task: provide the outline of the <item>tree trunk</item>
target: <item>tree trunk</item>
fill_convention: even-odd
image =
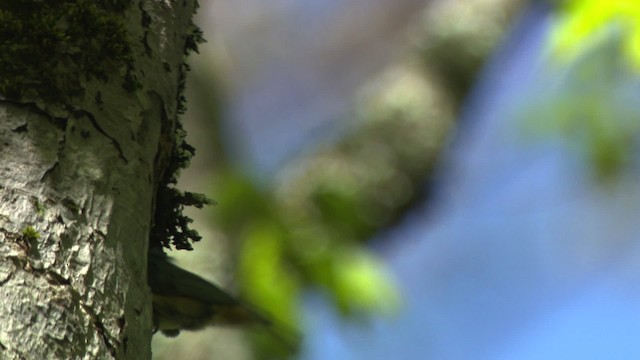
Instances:
[[[0,359],[150,359],[151,303],[146,274],[146,257],[157,189],[165,175],[175,143],[175,131],[185,67],[183,63],[186,48],[193,47],[194,35],[191,19],[196,5],[194,0],[174,1],[143,0],[132,4],[121,0],[85,1],[0,1]]]

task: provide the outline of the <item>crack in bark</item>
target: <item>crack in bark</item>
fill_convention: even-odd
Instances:
[[[83,115],[90,120],[95,128],[102,134],[110,140],[118,152],[120,157],[125,163],[129,163],[129,161],[124,154],[121,146],[117,139],[107,133],[99,124],[99,123],[95,117],[91,112],[82,109],[76,108],[78,109],[74,109],[74,115]]]
[[[59,286],[71,286],[71,284],[70,280],[66,278],[54,271],[48,270],[44,274],[49,284]]]
[[[42,182],[52,173],[56,170],[60,163],[59,159],[60,159],[63,154],[65,146],[63,145],[65,144],[67,139],[67,135],[66,130],[65,132],[63,128],[61,139],[58,143],[58,147],[56,153],[56,157],[57,159],[52,166],[49,167],[43,174],[40,180]],[[67,120],[66,118],[65,121]]]
[[[40,179],[41,182],[44,182],[50,175],[52,173],[56,170],[59,165],[59,161],[56,161],[55,163],[44,172]],[[58,152],[58,159],[60,154],[60,149]]]
[[[64,111],[69,112],[66,117],[55,116],[45,110],[35,102],[20,102],[0,97],[0,104],[5,103],[18,107],[30,110],[45,116],[57,127],[61,130],[65,130],[68,118],[71,114],[78,115],[85,115],[92,123],[97,130],[111,141],[118,152],[121,159],[128,163],[129,161],[124,154],[121,146],[117,139],[110,135],[100,126],[98,121],[92,113],[86,110],[68,105]]]
[[[41,107],[35,102],[22,102],[8,99],[4,98],[0,98],[0,104],[10,104],[16,107],[29,110],[41,115],[49,119],[52,124],[61,130],[65,129],[68,116],[66,117],[55,116]]]
[[[28,131],[27,123],[25,122],[24,124],[20,125],[17,127],[13,129],[11,129],[13,132],[20,133]]]
[[[8,283],[14,276],[14,272],[10,272],[4,280],[0,281],[0,287],[4,286],[4,284]]]
[[[33,265],[25,255],[24,257],[18,256],[9,256],[5,258],[9,260],[14,263],[14,267],[21,269],[30,273],[38,277],[43,278],[51,285],[58,286],[70,287],[70,290],[75,292],[71,286],[71,281],[54,271],[53,270],[37,268],[33,266]],[[8,277],[4,280],[0,282],[0,286],[9,281],[13,274],[14,273],[10,273]]]
[[[105,326],[95,313],[92,311],[91,307],[87,306],[83,301],[80,301],[80,304],[83,309],[91,318],[93,325],[103,341],[109,352],[115,359],[116,355],[116,347],[111,342],[107,333]]]

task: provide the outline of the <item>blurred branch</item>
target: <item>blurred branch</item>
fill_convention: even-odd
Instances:
[[[479,70],[498,44],[513,18],[526,2],[522,0],[448,0],[437,2],[426,12],[421,26],[418,30],[414,41],[426,68],[437,76],[439,80],[451,95],[457,107],[471,87]]]
[[[493,50],[520,2],[494,0],[490,1],[443,1],[429,9],[423,24],[415,33],[416,53],[390,68],[366,87],[359,96],[354,113],[354,127],[340,141],[325,146],[313,154],[298,158],[283,170],[272,190],[261,189],[250,179],[234,169],[227,160],[220,160],[215,181],[215,197],[219,204],[215,211],[220,228],[238,246],[237,255],[241,288],[250,301],[274,314],[277,320],[297,327],[301,289],[312,286],[321,286],[345,314],[369,314],[392,309],[398,304],[398,295],[379,262],[362,244],[381,229],[392,224],[410,206],[420,199],[453,127],[457,109],[481,65]],[[206,104],[219,103],[210,101],[211,94],[202,86],[200,95]],[[211,116],[210,109],[200,115]],[[224,143],[219,137],[214,144]]]

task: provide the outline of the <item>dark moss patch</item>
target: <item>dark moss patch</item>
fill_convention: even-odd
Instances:
[[[119,0],[20,0],[0,0],[0,94],[6,98],[18,100],[26,96],[42,98],[46,101],[64,103],[73,97],[85,93],[81,83],[85,79],[99,79],[105,81],[118,69],[128,65],[127,70],[131,71],[132,56],[127,33],[122,22],[122,13],[129,5],[129,1]]]
[[[196,230],[189,228],[192,220],[182,213],[185,206],[192,206],[199,208],[215,203],[202,194],[181,191],[175,188],[180,170],[187,167],[195,152],[194,148],[185,141],[186,134],[179,119],[177,119],[176,127],[172,134],[173,143],[168,161],[168,166],[156,196],[156,209],[154,219],[154,223],[151,234],[150,247],[173,247],[177,249],[192,250],[192,242],[201,240],[201,237]],[[177,103],[177,115],[182,115],[186,110],[186,97],[184,96],[186,84],[186,77],[190,69],[187,63],[183,62],[178,69],[179,73]],[[185,39],[184,54],[186,56],[193,52],[198,52],[198,44],[205,42],[201,29],[192,23],[191,28]],[[171,66],[165,62],[164,67],[167,72],[171,71]]]
[[[195,152],[194,148],[185,141],[185,133],[179,123],[175,133],[175,144],[172,150],[167,171],[156,196],[156,209],[151,237],[151,247],[169,247],[173,246],[178,249],[192,250],[192,242],[201,240],[201,237],[196,230],[190,228],[191,219],[182,213],[185,206],[192,206],[199,208],[215,203],[204,195],[190,192],[185,192],[175,188],[179,174],[181,169],[186,168]]]

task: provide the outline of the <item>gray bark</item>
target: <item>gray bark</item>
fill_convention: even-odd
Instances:
[[[136,77],[142,86],[132,94],[123,90],[121,78],[117,73],[108,81],[82,78],[84,95],[72,98],[71,104],[49,104],[36,97],[0,101],[0,359],[150,359],[151,303],[146,277],[146,256],[155,192],[163,169],[176,119],[176,101],[187,32],[195,5],[193,1],[175,2],[149,0],[134,4],[124,15],[133,51]],[[145,11],[151,21],[146,24],[141,20]]]

